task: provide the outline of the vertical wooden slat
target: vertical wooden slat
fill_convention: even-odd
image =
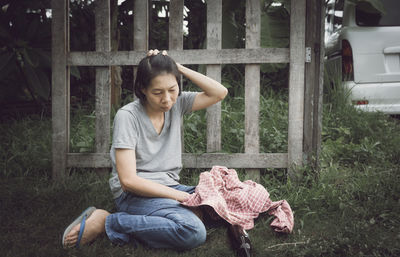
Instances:
[[[260,66],[256,64],[250,64],[245,66],[245,153],[259,153],[259,117],[260,85]],[[246,0],[246,48],[260,48],[260,31],[261,27],[260,8],[260,0]],[[259,169],[247,169],[246,172],[248,177],[258,182],[260,175]]]
[[[141,50],[148,51],[149,33],[149,2],[146,0],[134,0],[134,14],[133,39],[134,43],[133,41],[134,50]]]
[[[68,14],[69,0],[52,0],[51,4],[52,8],[52,171],[53,179],[58,180],[62,179],[66,172],[67,154],[69,150],[69,101],[70,97],[69,84],[69,68],[67,67],[66,56],[67,51],[69,51],[69,37],[68,33],[69,21]]]
[[[315,42],[319,44],[319,56],[316,57],[316,62],[319,63],[319,67],[316,68],[319,69],[318,79],[318,83],[314,90],[314,111],[313,122],[314,126],[313,131],[313,148],[315,152],[315,157],[317,161],[316,168],[319,168],[319,158],[321,149],[322,133],[322,124],[323,102],[323,94],[324,72],[324,57],[325,53],[324,48],[324,40],[325,26],[324,28],[325,20],[325,4],[321,1],[315,0],[318,7],[317,12],[315,15],[319,16],[316,21],[317,25],[318,23],[317,35],[319,35],[319,40]]]
[[[305,46],[311,48],[311,61],[305,63],[305,83],[304,106],[304,115],[303,150],[307,160],[307,162],[311,160],[313,153],[312,145],[313,141],[313,119],[314,92],[314,88],[318,82],[315,80],[316,76],[319,71],[316,70],[316,60],[314,44],[315,40],[316,18],[316,11],[317,7],[314,0],[306,0],[306,29]]]
[[[304,102],[304,78],[305,56],[305,20],[306,0],[298,0],[294,1],[291,1],[290,35],[290,62],[289,67],[290,71],[289,78],[289,115],[288,138],[288,157],[289,175],[292,179],[296,177],[294,166],[298,165],[302,165],[303,143],[303,124]]]
[[[109,152],[110,136],[110,110],[111,104],[110,67],[98,67],[96,70],[96,100],[95,104],[96,112],[96,136],[95,138],[96,152],[99,153]],[[110,0],[98,0],[94,3],[96,4],[95,15],[95,31],[96,51],[111,51],[111,42],[110,38],[111,34],[110,29]]]
[[[169,18],[169,40],[168,42],[169,50],[183,50],[183,16],[184,0],[171,0],[169,4],[169,9],[170,13]],[[183,153],[184,151],[184,134],[183,119],[181,122],[181,147]],[[183,83],[182,76],[181,78],[181,89]]]
[[[324,17],[321,13],[321,8],[323,8],[323,3],[318,0],[307,0],[306,13],[306,46],[311,48],[312,57],[311,62],[305,64],[305,89],[304,122],[304,144],[303,149],[308,163],[312,166],[316,168],[318,167],[319,152],[321,136],[322,122],[321,120],[322,116],[322,99],[323,77],[323,58],[324,54],[323,49],[323,41],[324,26],[322,26]]]
[[[170,11],[169,20],[169,49],[174,50],[182,50],[183,48],[183,13],[184,1],[182,0],[171,0],[169,4],[169,13]]]
[[[121,76],[122,70],[121,66],[112,66],[111,69],[111,105],[117,108],[120,106],[121,100],[121,94],[122,90],[121,86],[123,82]],[[119,12],[118,7],[118,0],[110,0],[111,15],[110,24],[111,36],[110,34],[111,46],[111,51],[118,51],[119,43],[118,17]]]
[[[149,0],[134,0],[133,13],[133,50],[140,50],[147,51],[149,43]],[[134,75],[133,81],[135,81],[137,69],[138,68],[134,67],[133,72],[133,77]],[[136,97],[134,94],[134,98]]]
[[[212,1],[207,1],[207,49],[221,49],[222,43],[222,0],[216,0]],[[221,150],[221,102],[220,102],[208,108],[207,109],[207,152],[215,152]],[[207,65],[207,76],[208,76],[221,83],[221,65]]]

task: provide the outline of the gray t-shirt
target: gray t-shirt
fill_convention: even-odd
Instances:
[[[112,163],[112,172],[109,184],[114,198],[118,197],[122,194],[122,190],[116,167],[115,154],[115,149],[130,149],[135,150],[136,156],[136,167],[137,175],[143,178],[165,185],[174,185],[178,184],[179,178],[179,174],[182,168],[181,153],[181,120],[183,115],[191,111],[196,92],[182,92],[173,107],[169,111],[165,113],[164,125],[160,134],[157,133],[150,119],[147,115],[144,107],[138,99],[126,105],[119,109],[114,119],[112,144],[110,152]]]

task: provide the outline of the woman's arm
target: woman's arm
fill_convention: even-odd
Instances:
[[[122,187],[124,191],[129,191],[141,196],[150,197],[157,197],[168,198],[183,202],[189,195],[187,192],[179,191],[164,185],[159,184],[149,180],[137,176],[136,171],[136,160],[135,151],[130,149],[116,149],[115,153],[116,157],[116,164],[119,177]]]
[[[193,103],[192,111],[203,109],[208,107],[224,99],[228,92],[228,91],[223,85],[216,81],[202,74],[185,67],[177,63],[178,70],[187,78],[203,90],[203,92],[199,93],[196,97]]]

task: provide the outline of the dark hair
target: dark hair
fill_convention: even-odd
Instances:
[[[146,57],[141,60],[138,66],[134,87],[134,91],[136,96],[142,101],[146,101],[146,98],[142,91],[148,87],[152,79],[159,75],[164,73],[171,74],[175,76],[179,87],[179,95],[181,94],[180,81],[180,73],[174,60],[170,57],[166,55],[159,54],[155,55]]]

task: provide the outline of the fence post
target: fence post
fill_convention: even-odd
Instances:
[[[110,119],[111,97],[110,65],[107,67],[96,67],[95,98],[96,129],[95,143],[96,153],[104,153],[109,151],[110,141]],[[111,49],[111,42],[110,35],[111,37],[110,24],[110,0],[98,0],[94,3],[96,4],[95,13],[95,35],[96,51],[109,52]],[[101,173],[107,173],[109,169],[105,168],[96,170]]]
[[[169,9],[170,14],[169,17],[169,49],[174,50],[183,50],[183,13],[184,1],[182,0],[170,0]]]
[[[134,50],[142,50],[146,51],[148,49],[149,35],[149,2],[146,0],[134,0],[134,12],[133,19],[134,17],[133,36],[133,42]]]
[[[323,7],[323,3],[318,0],[307,0],[306,11],[306,47],[311,47],[311,61],[305,64],[305,89],[304,112],[304,144],[303,148],[307,162],[315,168],[318,166],[319,151],[321,138],[322,120],[322,101],[323,79],[323,59],[324,55],[323,42],[324,27],[322,25],[324,20]]]
[[[319,70],[318,83],[314,90],[314,99],[313,134],[313,148],[315,153],[315,157],[316,161],[315,168],[319,169],[319,158],[321,150],[322,134],[322,125],[323,103],[323,95],[324,73],[324,59],[325,51],[324,47],[325,21],[325,2],[316,0],[317,6],[318,6],[316,15],[318,17],[316,21],[317,25],[317,39],[316,44],[319,44],[319,57],[317,54],[316,57],[317,69]]]
[[[290,178],[296,179],[295,167],[303,164],[303,132],[304,102],[304,79],[305,57],[305,30],[306,0],[297,0],[295,1],[291,1],[290,34],[290,62],[289,67],[290,71],[289,78],[289,114],[288,137],[288,172]]]
[[[69,151],[69,122],[70,118],[69,109],[70,96],[69,77],[70,76],[69,67],[67,67],[66,54],[69,50],[69,17],[68,13],[69,9],[69,0],[51,0],[52,14],[52,96],[52,173],[53,179],[58,180],[62,179],[65,174],[67,166],[67,154]]]
[[[169,50],[183,50],[183,16],[184,0],[171,0],[169,6],[169,13],[170,11],[169,20],[169,27],[168,40]],[[183,118],[181,124],[181,149],[184,153],[184,135]],[[183,82],[182,75],[181,78],[181,87],[182,89]]]
[[[149,0],[134,0],[133,13],[134,13],[133,18],[134,19],[133,24],[133,50],[140,50],[147,51],[149,43]],[[134,78],[133,81],[135,81],[137,68],[135,67],[133,70],[133,74]],[[135,94],[134,97],[135,99]]]
[[[216,0],[212,1],[207,1],[207,49],[221,49],[222,43],[222,0]],[[221,150],[221,102],[219,102],[212,106],[207,108],[207,152],[215,152]],[[208,76],[221,83],[221,65],[210,64],[205,67],[207,68],[206,72]]]
[[[245,67],[245,153],[259,153],[259,132],[260,88],[260,68],[259,64],[247,64]],[[261,23],[260,0],[246,0],[246,49],[253,48],[260,48],[260,35]],[[260,171],[257,169],[246,169],[246,173],[249,179],[259,181],[260,177]]]

